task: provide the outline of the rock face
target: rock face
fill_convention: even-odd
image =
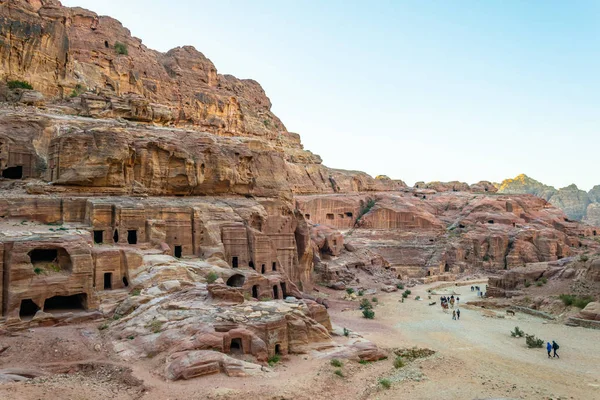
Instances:
[[[498,193],[519,194],[532,194],[542,198],[564,211],[568,218],[578,221],[583,221],[593,226],[600,226],[600,213],[597,211],[600,203],[600,185],[595,186],[588,194],[582,190],[578,189],[576,185],[571,185],[557,190],[550,186],[545,185],[523,174],[513,179],[504,180],[498,187]]]

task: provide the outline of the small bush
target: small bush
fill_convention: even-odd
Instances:
[[[103,330],[107,329],[110,326],[106,323],[105,323],[101,325],[97,328],[102,331]]]
[[[535,335],[526,335],[526,343],[529,349],[530,348],[542,348],[544,344],[543,340],[538,338],[537,339]]]
[[[405,290],[404,294],[405,292],[408,296],[409,295],[412,293],[411,290],[407,290],[409,289]]]
[[[547,279],[546,277],[543,277],[539,280],[543,283],[541,284],[546,284],[548,280]]]
[[[273,367],[273,366],[279,362],[280,362],[281,358],[280,355],[276,354],[268,358],[267,363],[268,361],[269,366]]]
[[[404,367],[405,364],[402,358],[398,356],[395,360],[394,363],[394,367],[397,369]]]
[[[83,85],[79,84],[77,84],[73,90],[70,95],[71,98],[76,97],[83,93],[87,90]]]
[[[543,282],[541,281],[536,281],[536,286],[540,287],[543,286]]]
[[[128,336],[127,339],[132,340],[135,338],[132,334],[131,336]]]
[[[122,43],[118,42],[117,41],[114,45],[114,48],[117,54],[124,55],[128,55],[128,50],[126,45]]]
[[[347,294],[350,295],[354,293],[355,292],[353,288],[347,288],[346,291]]]
[[[562,294],[562,295],[558,296],[565,306],[569,306],[573,305],[579,308],[584,308],[588,305],[587,304],[595,300],[590,296],[586,296],[580,297],[573,295]]]
[[[364,365],[368,365],[372,363],[373,362],[365,360],[361,360],[360,359],[359,364]]]
[[[333,367],[340,368],[344,365],[343,364],[339,359],[334,359],[336,358],[332,359],[331,359],[330,363]]]
[[[420,300],[420,296],[416,296],[415,299],[416,300]]]
[[[574,303],[576,296],[572,295],[562,294],[559,297],[559,298],[563,303],[566,306],[570,306]]]
[[[372,300],[372,302],[377,303],[378,302],[378,298],[377,297],[373,297]]]
[[[211,284],[215,282],[218,278],[218,275],[213,271],[212,271],[207,275],[206,279],[209,284]]]
[[[371,309],[364,309],[362,313],[363,313],[363,317],[367,319],[374,319],[375,315],[375,312]]]
[[[358,292],[358,296],[363,296],[364,294],[364,290],[359,290]]]
[[[589,258],[587,255],[583,254],[581,256],[580,254],[579,260],[582,262],[586,262],[590,259]]]
[[[350,333],[350,330],[346,329],[348,328],[343,328],[343,335],[346,337],[348,337]]]
[[[404,285],[401,283],[399,283],[395,286],[400,290],[404,289]]]
[[[408,296],[408,295],[405,291],[403,294],[402,292],[402,297],[405,298],[409,297]]]
[[[525,288],[526,287],[530,287],[531,285],[531,283],[530,282],[526,280],[524,283]]]
[[[130,296],[139,296],[141,292],[141,289],[136,289],[132,290],[130,294],[132,295]]]
[[[16,88],[32,90],[33,88],[31,84],[29,82],[25,81],[16,80],[12,80],[7,82],[8,87],[11,89],[18,89]]]
[[[380,378],[378,382],[383,388],[388,389],[391,387],[391,382],[389,379],[385,378]]]
[[[372,304],[368,299],[364,298],[361,301],[359,306],[361,310],[371,309],[373,308]]]
[[[35,268],[34,269],[34,273],[37,275],[39,275],[43,273],[43,270],[41,268],[37,267]]]
[[[514,337],[523,337],[525,334],[525,332],[521,330],[517,325],[514,330],[515,331],[511,331],[511,336]]]
[[[490,260],[490,256],[486,254],[485,256],[484,254],[483,261],[487,261],[486,262]]]
[[[121,317],[121,315],[116,313],[113,315],[113,320],[119,320]]]
[[[334,374],[340,377],[344,377],[344,375],[341,369],[338,369],[334,371]]]
[[[150,330],[154,333],[156,333],[160,332],[162,327],[164,323],[162,321],[156,320],[154,320],[148,324],[147,327]]]

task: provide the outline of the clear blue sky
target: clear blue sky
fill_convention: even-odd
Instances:
[[[290,131],[300,133],[305,147],[321,156],[329,167],[363,170],[373,175],[385,174],[411,184],[419,180],[497,181],[523,173],[558,188],[573,183],[587,190],[600,181],[600,1],[571,1],[322,1],[78,0],[62,0],[65,6],[81,6],[118,19],[149,47],[163,51],[181,45],[192,44],[214,62],[219,72],[259,81],[271,99],[274,110]]]

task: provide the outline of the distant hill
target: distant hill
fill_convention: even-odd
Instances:
[[[586,192],[578,188],[575,184],[559,189],[544,184],[524,174],[521,174],[514,178],[505,180],[501,183],[497,185],[499,193],[516,194],[531,194],[543,198],[555,206],[563,210],[570,219],[581,221],[594,225],[600,226],[600,185],[595,186],[590,192]]]

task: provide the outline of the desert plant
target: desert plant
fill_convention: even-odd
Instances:
[[[404,299],[408,297],[408,295],[405,291],[403,294],[402,292],[402,298]]]
[[[41,268],[37,267],[34,268],[34,273],[37,275],[39,275],[43,273],[43,270]]]
[[[153,320],[146,326],[148,329],[154,333],[156,333],[160,332],[161,329],[164,323],[164,322],[157,320]]]
[[[98,330],[103,330],[107,329],[109,325],[106,323],[103,324],[98,327]]]
[[[540,287],[543,286],[543,282],[541,281],[536,281],[536,286]]]
[[[490,256],[486,254],[486,255],[483,256],[483,261],[487,261],[486,262],[490,260]]]
[[[582,262],[586,262],[590,259],[589,258],[587,255],[583,254],[581,256],[580,254],[579,260]]]
[[[343,364],[339,359],[335,359],[335,358],[330,360],[330,364],[335,367],[340,368],[344,365]]]
[[[12,80],[7,82],[8,87],[11,89],[18,89],[16,88],[32,90],[33,89],[32,85],[28,82],[26,81],[16,80]]]
[[[347,294],[350,295],[354,293],[355,292],[353,288],[347,288],[346,291]]]
[[[404,294],[405,292],[408,296],[409,295],[412,293],[411,290],[407,290],[409,289],[405,290]]]
[[[207,275],[206,279],[209,284],[211,284],[215,282],[218,278],[218,275],[213,271],[212,271]]]
[[[368,365],[372,363],[371,361],[363,360],[359,360],[359,364],[364,365]]]
[[[377,297],[373,297],[372,300],[373,303],[377,303],[378,302],[378,298]]]
[[[530,287],[531,286],[531,282],[530,282],[526,280],[524,283],[525,288],[526,287]]]
[[[595,300],[591,297],[589,296],[585,296],[583,297],[579,297],[575,300],[574,305],[579,308],[585,308],[587,305],[589,303]]]
[[[116,312],[113,316],[113,320],[119,320],[121,317],[121,315],[117,313]]]
[[[117,41],[114,45],[114,48],[117,54],[124,55],[128,55],[128,50],[126,45],[122,43],[118,42]]]
[[[343,330],[343,335],[346,337],[348,337],[350,333],[350,329],[349,331],[348,329],[344,327]]]
[[[358,292],[358,296],[363,296],[364,294],[364,290],[359,290]]]
[[[362,310],[368,309],[372,309],[373,308],[372,304],[368,299],[364,298],[360,301],[359,308]]]
[[[133,289],[130,294],[132,295],[130,296],[139,296],[141,292],[141,289],[137,288],[139,289]]]
[[[391,387],[391,382],[389,379],[385,378],[380,378],[378,382],[383,388],[388,389]]]
[[[402,283],[398,283],[396,286],[397,288],[401,290],[404,289],[404,285]]]
[[[132,340],[135,338],[133,335],[131,335],[127,337],[127,339]]]
[[[276,354],[268,358],[267,363],[268,361],[269,366],[273,367],[273,366],[279,362],[280,362],[281,358],[280,355]]]
[[[70,95],[71,98],[76,97],[85,92],[86,90],[86,89],[83,85],[79,84],[77,84],[73,90]]]
[[[364,202],[363,202],[356,218],[355,223],[356,227],[359,223],[362,217],[366,214],[377,204],[377,200],[375,199],[368,199],[365,204]]]
[[[545,277],[543,277],[539,280],[544,284],[546,284],[548,281],[549,280]]]
[[[334,374],[340,377],[344,377],[344,375],[341,369],[338,369],[334,371]]]
[[[375,312],[371,309],[364,309],[362,312],[364,318],[369,319],[374,319],[375,315]]]
[[[523,337],[525,334],[525,332],[521,330],[517,325],[514,330],[515,331],[511,331],[511,336],[514,337]]]
[[[49,267],[52,271],[56,272],[60,272],[61,270],[60,266],[55,264],[50,264]]]
[[[416,296],[415,299],[416,300],[420,300],[420,296]]]
[[[526,335],[526,343],[529,349],[530,348],[542,348],[544,344],[543,340],[538,338],[534,335]]]
[[[405,364],[402,358],[398,356],[394,361],[394,367],[397,369],[404,367]]]

